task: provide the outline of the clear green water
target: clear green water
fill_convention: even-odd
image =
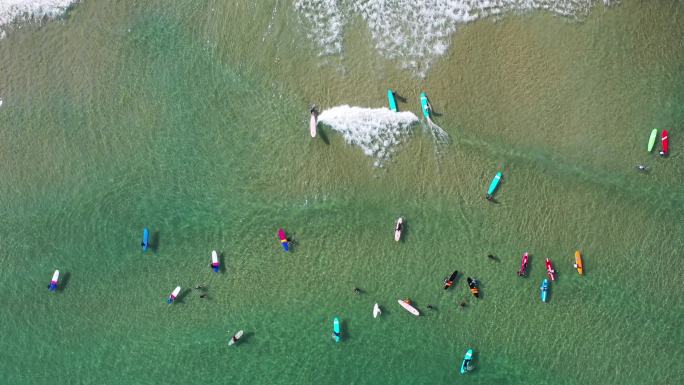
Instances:
[[[73,8],[63,21],[21,28],[0,42],[0,220],[1,384],[152,384],[446,384],[675,384],[684,382],[682,271],[684,195],[680,134],[684,117],[684,9],[679,1],[627,1],[606,11],[600,7],[579,23],[541,13],[478,21],[459,29],[447,53],[422,80],[376,54],[361,23],[347,33],[344,56],[320,58],[297,24],[293,9],[284,3],[273,18],[274,0],[257,6],[249,2],[85,2]],[[307,104],[383,106],[388,86],[409,100],[398,107],[418,113],[417,93],[426,89],[452,142],[437,153],[431,139],[418,131],[383,168],[372,168],[373,160],[325,126],[316,141],[308,136]],[[483,299],[472,299],[461,276],[452,291],[441,290],[442,277],[455,269],[482,280]],[[644,151],[651,128],[670,128],[671,156],[665,160]],[[545,256],[553,259],[559,274],[547,305],[538,300]],[[208,285],[209,301],[190,291],[171,307],[163,302],[175,285],[189,288],[201,283]],[[141,255],[138,238],[145,225],[158,237],[156,252]],[[496,170],[505,173],[495,206],[482,197]],[[456,371],[467,347],[476,350],[476,370],[463,378]],[[283,253],[275,231],[281,225],[298,241],[292,253]],[[409,221],[404,243],[392,241],[392,222],[401,214]],[[223,250],[225,272],[214,275],[208,267],[211,249]],[[515,274],[523,251],[532,253],[530,277],[523,280]],[[426,316],[415,319],[395,303],[410,296]],[[343,319],[344,340],[336,345],[329,339],[334,315]],[[63,289],[53,294],[45,288],[54,269],[63,271]],[[574,249],[583,250],[586,275],[579,278],[572,268]],[[239,346],[228,348],[227,337],[240,328],[248,333]],[[635,173],[635,163],[646,163],[653,169],[647,176]],[[380,320],[370,316],[375,301],[385,309]],[[499,256],[500,263],[486,259],[489,252]]]

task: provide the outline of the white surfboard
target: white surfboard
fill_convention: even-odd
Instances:
[[[312,138],[315,138],[317,134],[317,118],[315,110],[312,110],[311,114],[310,123],[310,133]]]
[[[376,318],[381,314],[381,310],[378,304],[379,303],[375,303],[374,307],[373,308],[373,317]]]
[[[239,330],[230,340],[229,342],[229,346],[234,344],[241,338],[244,333],[243,330]]]
[[[59,270],[55,270],[55,271],[51,280],[51,283],[57,283],[59,278],[60,273]]]
[[[416,316],[418,316],[420,315],[419,311],[406,301],[400,299],[398,302],[404,309],[408,311],[412,314]]]
[[[177,287],[173,290],[173,291],[171,295],[174,300],[177,297],[181,290],[181,287],[179,286]]]
[[[401,216],[397,221],[395,227],[395,232],[394,237],[395,241],[399,241],[401,237],[401,235],[403,228],[403,219]]]

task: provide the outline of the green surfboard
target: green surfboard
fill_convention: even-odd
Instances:
[[[655,128],[654,128],[651,133],[648,144],[648,152],[650,152],[653,150],[657,135],[658,130]]]

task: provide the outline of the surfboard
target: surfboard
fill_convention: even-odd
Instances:
[[[284,231],[282,228],[279,228],[278,231],[278,236],[280,240],[280,242],[285,252],[289,251],[289,249],[288,240]]]
[[[488,189],[487,196],[492,196],[499,184],[502,177],[502,173],[498,172],[493,179]]]
[[[311,111],[310,124],[310,133],[312,138],[315,138],[317,134],[317,113],[314,107]]]
[[[141,245],[142,249],[143,252],[147,251],[149,246],[149,230],[148,228],[144,228],[143,233]]]
[[[398,112],[398,111],[394,95],[394,92],[390,89],[388,89],[387,94],[389,105],[390,110],[394,112]]]
[[[468,349],[465,355],[461,365],[460,372],[462,375],[466,373],[469,369],[469,365],[472,360],[473,353],[473,349]]]
[[[179,286],[175,288],[167,300],[167,304],[171,304],[175,301],[181,290],[181,287]]]
[[[661,157],[662,156],[667,156],[669,152],[668,130],[663,130],[661,135],[661,139],[662,149],[660,152]]]
[[[244,333],[243,330],[239,330],[230,340],[228,344],[230,346],[236,343],[242,337]]]
[[[425,92],[421,92],[420,97],[421,108],[423,113],[424,117],[429,120],[430,118],[431,107],[429,101]]]
[[[397,221],[395,227],[395,231],[394,238],[396,242],[400,241],[403,228],[403,219],[401,216]]]
[[[335,317],[333,323],[333,338],[335,342],[339,342],[341,339],[341,328],[340,321],[338,317]]]
[[[575,255],[575,262],[574,266],[577,270],[579,274],[579,275],[583,275],[583,265],[582,261],[581,252],[578,250],[576,250]]]
[[[55,272],[54,272],[50,283],[49,288],[50,291],[54,291],[57,289],[59,277],[60,273],[59,270],[55,270]]]
[[[549,283],[548,279],[544,279],[540,287],[541,291],[540,295],[541,297],[541,301],[543,302],[547,302],[549,287]]]
[[[416,316],[418,316],[420,315],[419,311],[415,308],[409,303],[404,300],[399,299],[398,302],[403,308],[412,314]]]
[[[211,259],[212,261],[211,266],[214,272],[219,272],[219,267],[218,252],[215,250],[212,251]]]
[[[376,318],[381,314],[381,310],[378,304],[379,303],[375,303],[374,307],[373,308],[373,317]]]
[[[653,150],[657,135],[658,130],[655,128],[654,128],[651,133],[648,143],[648,148],[647,146],[648,152],[650,152]]]

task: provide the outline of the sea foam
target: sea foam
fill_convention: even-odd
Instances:
[[[347,143],[358,146],[369,156],[375,158],[375,166],[381,166],[383,161],[390,157],[404,138],[410,134],[412,126],[418,122],[418,117],[410,112],[394,112],[386,108],[374,108],[351,107],[347,105],[341,105],[322,111],[318,118],[319,123],[325,124],[342,135]]]
[[[385,57],[397,60],[403,68],[411,70],[420,76],[425,76],[432,62],[447,51],[452,34],[457,30],[457,25],[488,17],[500,17],[506,13],[544,10],[561,16],[578,18],[586,15],[597,2],[610,6],[611,0],[424,0],[420,1],[410,0],[295,0],[294,6],[307,30],[307,35],[319,48],[321,55],[341,54],[343,50],[343,37],[346,23],[357,15],[364,20],[370,32],[376,50]]]
[[[79,0],[0,0],[0,39],[6,35],[4,28],[12,23],[29,21],[34,20],[43,20],[44,18],[53,19],[62,15],[72,4]]]

